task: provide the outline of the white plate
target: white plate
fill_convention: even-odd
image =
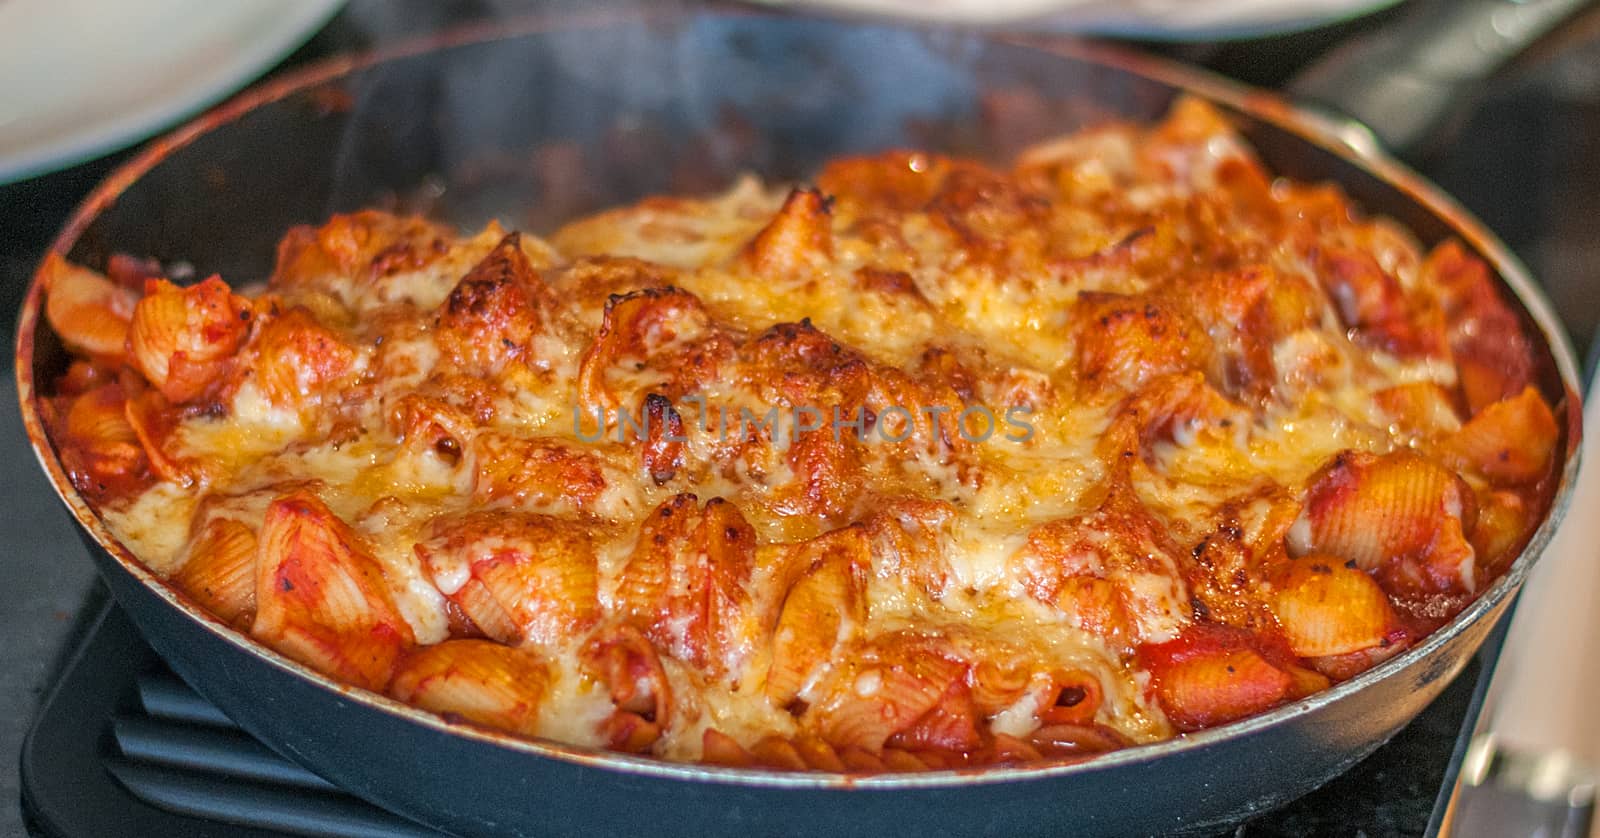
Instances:
[[[289,54],[331,17],[343,0],[0,0],[0,184],[70,165],[134,143],[222,99]]]
[[[1039,29],[1171,40],[1195,40],[1248,37],[1298,30],[1352,18],[1394,4],[1398,0],[756,0],[770,5],[823,9],[870,16],[946,23],[1012,25],[1024,24]]]

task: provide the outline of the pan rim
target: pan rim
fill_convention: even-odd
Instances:
[[[1196,68],[1122,48],[1067,39],[976,35],[983,39],[1035,49],[1153,81],[1205,99],[1265,123],[1335,155],[1392,187],[1442,221],[1493,267],[1541,332],[1566,392],[1564,464],[1548,512],[1510,568],[1466,608],[1421,643],[1351,679],[1300,700],[1242,720],[1097,756],[1090,760],[903,773],[857,774],[782,771],[679,763],[545,740],[523,739],[484,728],[457,724],[378,693],[340,682],[288,658],[217,619],[150,570],[121,543],[71,483],[43,427],[33,375],[35,337],[41,321],[43,295],[42,270],[34,273],[17,319],[15,374],[24,428],[37,461],[77,524],[126,572],[162,600],[220,640],[283,671],[368,708],[446,734],[545,758],[644,777],[774,789],[888,791],[1044,780],[1103,771],[1254,734],[1311,713],[1417,665],[1500,605],[1523,581],[1552,538],[1568,508],[1581,456],[1582,411],[1575,354],[1552,308],[1525,267],[1494,234],[1442,190],[1379,148],[1372,134],[1357,124],[1306,111],[1277,96]],[[114,171],[75,209],[46,252],[64,258],[92,221],[175,150],[264,106],[383,62],[552,31],[625,22],[691,21],[705,17],[781,17],[768,12],[717,9],[698,13],[609,11],[574,15],[535,14],[513,20],[470,24],[361,53],[329,57],[255,86],[157,140]]]

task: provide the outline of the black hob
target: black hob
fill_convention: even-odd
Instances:
[[[75,539],[56,537],[68,531],[25,449],[11,409],[0,425],[0,493],[11,505],[0,543],[0,627],[25,627],[0,654],[0,746],[12,741],[33,709],[32,690],[43,694],[21,757],[20,789],[30,830],[50,836],[261,836],[281,834],[376,836],[437,834],[364,803],[271,753],[184,685],[145,644],[127,619],[95,588],[74,621],[70,611],[91,571]],[[1600,285],[1589,277],[1600,253],[1600,36],[1563,45],[1560,53],[1489,85],[1457,136],[1424,170],[1478,214],[1532,265],[1582,349],[1600,321]],[[1230,834],[1248,836],[1334,835],[1399,836],[1433,835],[1444,812],[1499,644],[1498,632],[1477,659],[1418,719],[1349,773],[1282,810],[1251,818]],[[27,274],[71,207],[118,158],[0,189],[0,324],[8,335]],[[530,0],[352,0],[344,13],[287,63],[293,64],[513,6],[543,5]],[[1259,42],[1157,48],[1257,84],[1276,86],[1321,52],[1366,27],[1381,26],[1406,9],[1399,9],[1353,24]],[[38,686],[51,647],[70,646],[46,688]],[[0,816],[0,834],[12,832],[12,818]]]

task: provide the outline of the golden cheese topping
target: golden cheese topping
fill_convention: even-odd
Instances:
[[[572,222],[543,240],[495,226],[469,237],[423,220],[367,211],[288,232],[265,288],[243,296],[216,279],[181,288],[138,260],[114,259],[105,276],[57,261],[47,266],[50,322],[79,358],[43,403],[65,466],[133,553],[204,607],[310,668],[469,724],[679,760],[824,771],[904,770],[1079,758],[1259,713],[1347,678],[1408,647],[1458,611],[1509,563],[1548,505],[1557,422],[1531,382],[1532,345],[1481,263],[1453,241],[1425,250],[1404,228],[1362,215],[1333,187],[1271,178],[1219,113],[1185,100],[1158,126],[1110,125],[1030,148],[1009,169],[913,150],[834,160],[798,189],[742,180],[717,197],[657,197]]]

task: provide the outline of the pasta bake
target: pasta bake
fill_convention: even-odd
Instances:
[[[287,231],[264,283],[170,282],[159,265],[121,256],[96,271],[54,257],[45,265],[47,318],[75,359],[40,405],[74,485],[137,557],[199,607],[306,667],[469,726],[683,761],[831,772],[901,771],[1079,759],[1244,718],[1313,694],[1395,656],[1453,617],[1507,568],[1549,506],[1559,425],[1534,383],[1534,343],[1483,263],[1454,240],[1426,247],[1394,221],[1364,216],[1336,187],[1274,178],[1219,112],[1181,99],[1159,125],[1109,124],[1030,147],[1008,166],[906,149],[832,160],[798,188],[742,179],[718,195],[655,197],[572,221],[542,238],[493,224],[474,234],[370,209]]]

